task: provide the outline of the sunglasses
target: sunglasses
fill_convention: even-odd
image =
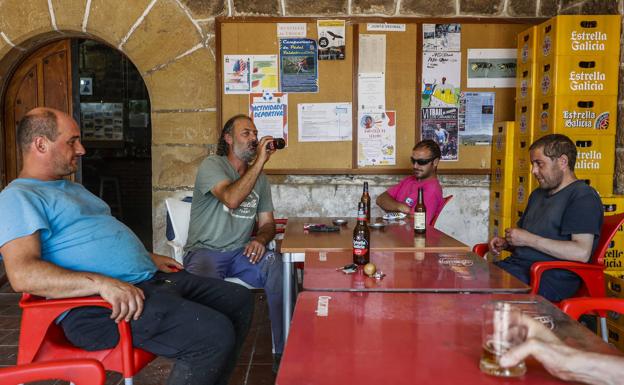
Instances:
[[[412,157],[410,157],[410,158],[412,165],[416,164],[423,166],[428,164],[434,160],[435,159],[436,159],[435,157],[427,159],[416,159]]]

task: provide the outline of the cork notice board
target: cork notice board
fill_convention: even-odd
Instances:
[[[473,92],[495,92],[494,121],[514,120],[515,88],[466,88],[466,58],[468,48],[517,48],[516,35],[538,21],[525,20],[520,23],[513,20],[446,19],[442,20],[420,19],[346,19],[346,60],[318,61],[319,93],[288,93],[288,114],[289,140],[288,147],[275,153],[265,168],[268,173],[277,174],[401,174],[412,173],[409,159],[413,145],[420,140],[420,107],[422,48],[422,23],[461,23],[461,90]],[[357,97],[358,47],[359,35],[381,33],[386,35],[386,71],[385,75],[386,109],[396,111],[397,128],[396,139],[397,154],[396,165],[357,167]],[[261,18],[218,18],[216,24],[217,65],[219,120],[220,125],[235,114],[248,113],[250,97],[246,94],[225,94],[223,88],[223,55],[252,55],[279,54],[279,44],[277,36],[277,23],[298,22],[307,24],[307,38],[317,39],[317,19]],[[297,103],[324,103],[351,102],[353,111],[353,141],[298,143]],[[467,146],[459,145],[459,161],[440,162],[440,172],[450,174],[488,174],[490,170],[490,146]],[[368,22],[381,22],[405,24],[405,32],[371,32],[366,29]]]

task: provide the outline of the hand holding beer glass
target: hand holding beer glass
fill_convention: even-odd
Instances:
[[[522,310],[509,303],[499,301],[487,303],[483,307],[482,340],[482,354],[480,362],[480,367],[481,371],[487,374],[504,377],[513,377],[525,375],[526,370],[526,366],[524,362],[519,362],[516,366],[504,368],[500,366],[500,357],[510,349],[520,344],[525,341],[527,334],[527,327],[521,324]]]

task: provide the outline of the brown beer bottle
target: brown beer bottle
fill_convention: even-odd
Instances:
[[[418,190],[418,194],[417,203],[415,207],[414,216],[414,232],[417,236],[425,233],[427,224],[426,223],[426,208],[424,204],[423,192],[423,188],[419,186]]]
[[[363,202],[359,202],[358,207],[357,223],[353,232],[353,262],[358,265],[362,266],[370,262],[370,233],[366,221]]]
[[[371,215],[370,210],[371,202],[368,190],[368,182],[364,182],[363,192],[361,197],[361,201],[364,205],[366,219],[369,224],[371,220]]]

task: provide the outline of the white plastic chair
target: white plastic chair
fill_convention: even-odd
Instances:
[[[166,242],[172,249],[173,253],[172,257],[180,263],[183,263],[184,247],[187,241],[189,228],[191,208],[191,204],[192,203],[173,198],[167,198],[165,201],[166,208],[170,219],[174,234],[174,238]],[[239,284],[251,289],[257,289],[238,278],[228,277],[224,279],[230,282]]]

